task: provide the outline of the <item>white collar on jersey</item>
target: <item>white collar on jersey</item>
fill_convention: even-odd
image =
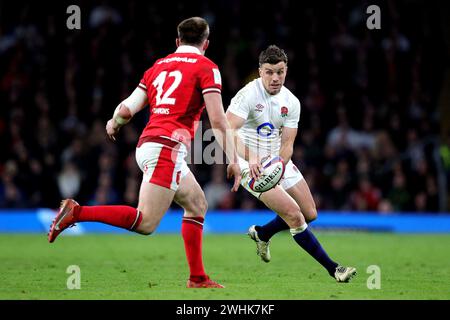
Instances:
[[[197,48],[193,46],[187,45],[181,45],[177,48],[176,53],[192,53],[201,54],[200,50]]]

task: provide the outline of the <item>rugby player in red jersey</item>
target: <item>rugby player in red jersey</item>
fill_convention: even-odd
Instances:
[[[237,191],[240,183],[240,170],[233,140],[223,108],[221,94],[221,77],[217,65],[203,55],[209,44],[209,25],[202,17],[192,17],[181,22],[178,26],[177,51],[156,61],[154,65],[145,72],[138,86],[130,96],[119,104],[106,126],[107,135],[114,140],[121,127],[148,104],[151,116],[137,143],[136,160],[143,173],[143,178],[140,190],[138,208],[117,205],[103,206],[82,206],[72,199],[63,200],[59,211],[50,229],[48,237],[49,242],[53,242],[60,233],[68,227],[78,222],[91,221],[104,223],[146,235],[151,234],[157,227],[173,200],[185,209],[182,221],[182,233],[190,273],[187,288],[222,288],[223,286],[211,280],[205,272],[202,259],[202,240],[203,224],[207,206],[205,195],[186,164],[187,147],[194,136],[196,123],[200,120],[201,113],[205,107],[217,140],[225,152],[231,165],[227,168],[227,177],[235,176],[232,191]]]

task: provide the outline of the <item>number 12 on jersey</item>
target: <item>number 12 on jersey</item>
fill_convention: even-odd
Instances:
[[[182,79],[182,73],[176,70],[169,73],[168,77],[173,77],[174,79],[172,84],[163,95],[163,87],[164,83],[167,79],[167,71],[162,71],[155,79],[152,84],[156,88],[157,92],[156,97],[156,105],[166,104],[170,105],[174,105],[176,103],[176,99],[171,97],[170,96],[180,84]]]

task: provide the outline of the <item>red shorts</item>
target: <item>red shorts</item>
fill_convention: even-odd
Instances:
[[[143,172],[143,180],[172,190],[177,191],[180,180],[190,172],[190,171],[185,160],[187,153],[186,147],[181,143],[162,137],[152,137],[140,142],[136,150],[136,160],[138,165]]]

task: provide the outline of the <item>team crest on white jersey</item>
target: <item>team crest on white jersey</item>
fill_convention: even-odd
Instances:
[[[284,106],[282,107],[281,108],[281,117],[287,117],[288,113],[288,108]]]

